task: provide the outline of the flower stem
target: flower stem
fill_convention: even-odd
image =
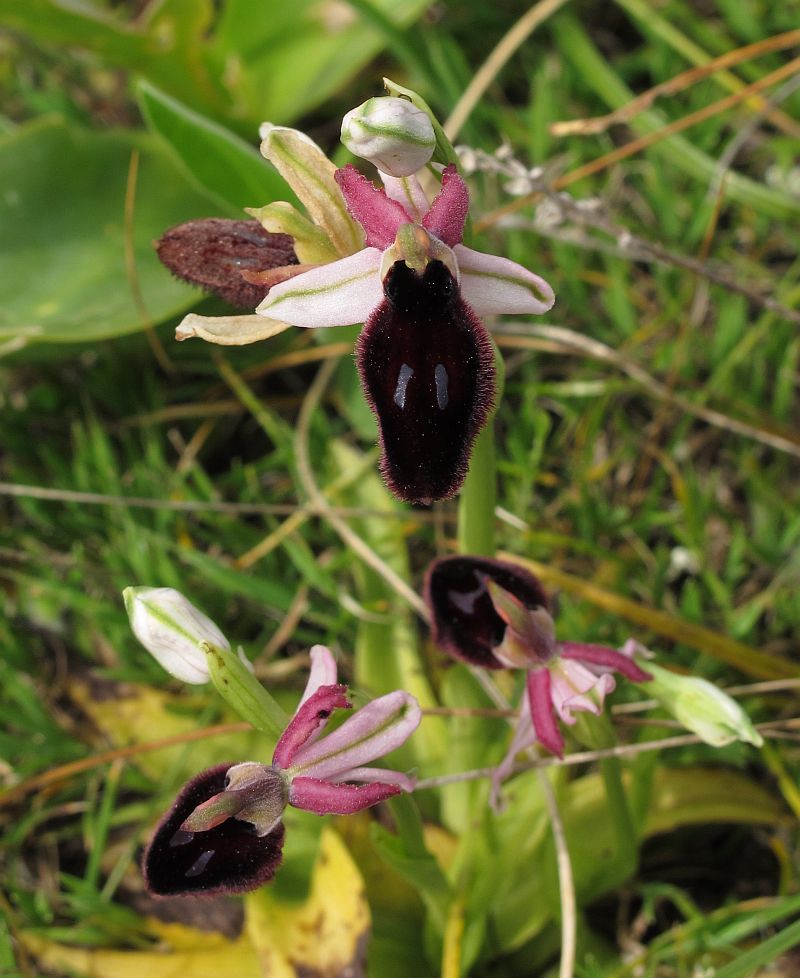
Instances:
[[[460,494],[458,513],[458,548],[460,553],[482,556],[493,556],[495,552],[494,536],[496,495],[496,462],[493,414],[475,440],[469,470]],[[504,386],[504,362],[496,346],[494,350],[497,388],[496,407],[500,403]]]
[[[494,433],[490,422],[477,436],[473,450],[470,468],[460,495],[458,514],[458,552],[491,557],[494,553],[494,511],[496,498]]]

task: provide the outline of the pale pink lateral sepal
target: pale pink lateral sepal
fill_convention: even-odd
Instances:
[[[398,229],[401,224],[413,222],[413,218],[398,200],[390,198],[382,188],[377,188],[351,164],[336,171],[335,177],[344,198],[349,213],[365,230],[367,248],[372,247],[384,250],[393,243]]]
[[[414,697],[403,691],[395,691],[373,701],[360,709],[333,733],[300,749],[293,757],[289,771],[293,778],[300,774],[323,779],[337,779],[345,772],[364,765],[402,745],[420,723],[421,713],[419,705]],[[307,709],[311,701],[302,709]]]
[[[390,769],[367,767],[358,767],[339,773],[334,780],[338,782],[354,782],[367,783],[380,782],[399,786],[403,790],[409,792],[413,791],[416,783],[415,779],[401,772]]]
[[[461,288],[462,296],[478,315],[500,314],[541,314],[548,311],[554,304],[555,298],[552,288],[546,281],[517,263],[503,257],[479,252],[458,244],[453,248],[461,275]]]
[[[552,705],[563,722],[571,725],[575,723],[574,711],[588,712],[599,715],[606,695],[613,691],[616,684],[612,674],[605,672],[599,675],[595,674],[579,661],[561,659],[550,671],[551,687],[550,691]]]
[[[645,682],[653,679],[651,675],[639,667],[633,659],[633,654],[637,649],[636,642],[629,642],[619,651],[598,644],[586,643],[564,642],[560,644],[561,658],[579,660],[596,673],[611,671],[619,672],[627,678],[635,682]]]
[[[416,175],[398,177],[379,171],[379,175],[383,183],[387,196],[391,199],[401,204],[415,222],[419,223],[429,208],[429,201]]]
[[[279,319],[294,326],[316,328],[350,325],[364,322],[383,298],[380,270],[382,252],[375,248],[369,247],[353,255],[315,268],[272,288],[256,311],[260,315]]]
[[[309,811],[319,815],[349,815],[365,809],[400,793],[402,789],[397,784],[373,783],[361,785],[339,784],[316,778],[303,776],[293,778],[289,791],[289,802],[293,807]]]
[[[326,723],[332,711],[338,708],[352,708],[346,697],[347,686],[342,685],[320,686],[297,711],[278,741],[273,757],[273,763],[281,769],[289,768],[305,746],[315,737]]]
[[[466,219],[469,208],[469,193],[464,180],[457,174],[455,165],[451,164],[443,172],[441,189],[422,220],[423,227],[453,249],[462,241]]]
[[[551,677],[549,668],[542,668],[529,671],[526,680],[526,686],[532,723],[538,740],[543,747],[559,757],[563,757],[564,742],[555,718],[551,696]]]
[[[306,687],[297,708],[299,710],[312,695],[322,686],[328,686],[337,684],[337,665],[332,653],[329,649],[321,645],[314,645],[310,651],[311,667]]]

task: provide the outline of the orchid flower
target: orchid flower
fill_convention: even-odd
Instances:
[[[337,668],[331,652],[321,645],[311,649],[312,669],[297,711],[276,744],[271,767],[254,761],[218,765],[201,773],[186,784],[158,826],[142,860],[148,891],[159,896],[248,892],[272,879],[281,861],[284,836],[283,813],[287,805],[318,814],[352,814],[414,787],[412,779],[401,772],[368,766],[370,762],[400,747],[418,726],[422,715],[415,697],[398,690],[368,703],[328,736],[321,736],[328,719],[336,709],[351,709],[346,686],[337,683]]]
[[[577,710],[600,714],[605,697],[615,688],[615,671],[638,683],[652,677],[637,665],[632,656],[639,647],[629,641],[620,651],[594,644],[556,641],[547,595],[536,577],[518,564],[483,558],[458,556],[439,559],[429,567],[425,584],[425,598],[431,612],[433,640],[440,647],[466,662],[489,669],[516,668],[527,670],[525,694],[511,747],[497,774],[498,781],[510,773],[516,754],[538,742],[552,753],[563,757],[564,741],[556,719],[572,726]]]
[[[350,164],[335,174],[350,215],[365,229],[366,247],[357,253],[313,269],[272,287],[256,312],[301,327],[328,327],[365,322],[356,347],[357,364],[367,398],[378,419],[382,446],[381,470],[392,491],[405,501],[425,503],[455,495],[465,478],[472,442],[494,406],[496,388],[493,347],[479,316],[500,313],[543,313],[553,306],[554,292],[544,280],[511,260],[474,251],[462,243],[469,204],[468,188],[452,164],[444,169],[440,191],[430,205],[416,176],[398,178],[381,172],[384,187],[379,189]]]

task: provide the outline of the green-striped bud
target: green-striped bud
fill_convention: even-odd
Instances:
[[[381,171],[396,177],[408,176],[423,168],[431,159],[436,143],[436,138],[429,115],[406,99],[392,96],[371,98],[346,114],[342,122],[341,141],[353,154],[371,162]]]

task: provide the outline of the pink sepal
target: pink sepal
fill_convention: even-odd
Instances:
[[[404,691],[394,691],[368,703],[333,732],[315,743],[306,745],[294,753],[290,764],[292,776],[304,775],[328,779],[340,779],[342,773],[363,765],[390,752],[403,744],[421,722],[421,710],[415,698]],[[311,705],[312,698],[303,709]]]
[[[532,723],[537,738],[543,747],[559,757],[563,757],[564,742],[555,718],[551,697],[551,682],[550,671],[546,668],[529,671],[526,680],[527,692]]]
[[[469,208],[469,194],[466,184],[458,174],[454,164],[450,164],[443,172],[441,189],[422,220],[422,225],[429,231],[451,248],[462,241],[466,219]]]
[[[335,177],[344,198],[349,213],[364,229],[366,236],[366,246],[384,250],[392,244],[400,224],[413,223],[413,218],[397,200],[390,199],[382,188],[377,188],[350,163],[343,168],[336,171]]]
[[[293,779],[289,792],[289,802],[292,806],[321,815],[333,814],[342,815],[352,814],[379,803],[390,797],[399,794],[402,790],[399,785],[379,782],[361,785],[335,784],[325,780],[308,777],[298,777]]]
[[[335,778],[336,783],[352,782],[367,783],[377,782],[395,784],[405,791],[409,792],[413,791],[416,783],[416,779],[395,770],[381,768],[359,767],[341,773]]]
[[[329,649],[321,645],[315,645],[310,649],[311,667],[306,687],[297,708],[296,713],[318,689],[323,686],[333,685],[337,683],[337,666],[333,655]]]
[[[383,253],[377,248],[366,248],[361,251],[336,261],[321,265],[271,288],[265,299],[256,309],[256,313],[292,325],[307,328],[323,328],[363,323],[384,297],[379,272]]]
[[[515,262],[504,257],[482,253],[460,244],[453,248],[459,266],[461,291],[464,299],[479,315],[502,314],[541,314],[548,311],[555,302],[554,290],[544,279]]]
[[[560,646],[561,657],[565,659],[578,660],[594,671],[616,671],[635,682],[645,682],[651,680],[652,676],[641,668],[625,653],[601,645],[586,643],[562,642]],[[597,669],[591,667],[601,667]]]
[[[352,704],[346,699],[347,686],[340,685],[321,686],[297,711],[279,740],[273,756],[273,763],[283,770],[290,767],[297,754],[324,725],[334,709],[341,708],[352,708]]]

